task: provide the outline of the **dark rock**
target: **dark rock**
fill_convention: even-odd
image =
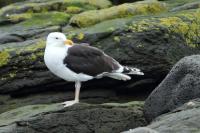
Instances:
[[[200,72],[200,55],[195,55],[187,57],[186,57],[182,59],[174,66],[170,72],[162,82],[150,95],[147,99],[145,103],[145,110],[144,108],[145,116],[149,122],[150,121],[161,114],[169,112],[173,110],[192,99],[194,99],[200,97],[200,76],[199,78]]]
[[[133,128],[139,126],[144,126],[146,123],[143,117],[142,108],[142,104],[137,102],[131,102],[133,103],[121,104],[107,104],[95,105],[85,104],[81,103],[71,107],[65,108],[60,104],[42,105],[33,105],[27,106],[6,112],[0,115],[0,132],[7,133],[11,133],[16,132],[25,133],[29,132],[34,133],[42,132],[49,133],[61,133],[65,132],[76,133],[90,133],[94,132],[99,133],[121,132],[127,128]]]
[[[200,115],[199,117],[200,111],[200,100],[198,99],[197,99],[189,102],[177,109],[171,112],[164,115],[162,115],[155,119],[148,127],[153,129],[161,133],[188,133],[199,132],[200,130]]]
[[[8,35],[1,35],[0,38],[0,44],[2,44],[12,42],[21,42],[25,41],[25,38],[16,34],[12,34]]]

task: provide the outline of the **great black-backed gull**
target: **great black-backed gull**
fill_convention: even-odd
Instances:
[[[113,78],[119,80],[129,80],[132,78],[131,77],[127,75],[131,74],[140,75],[144,75],[144,73],[140,71],[140,69],[124,66],[119,64],[116,60],[109,56],[99,49],[88,45],[78,44],[74,44],[70,39],[69,41],[63,33],[55,32],[53,32],[48,35],[46,45],[44,57],[44,60],[46,65],[51,72],[57,76],[67,81],[74,82],[75,82],[75,99],[72,101],[67,101],[63,103],[65,107],[70,106],[74,104],[79,102],[79,95],[81,86],[81,82],[83,82],[97,78],[108,77]]]

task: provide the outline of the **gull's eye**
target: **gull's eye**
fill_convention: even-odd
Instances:
[[[58,37],[54,38],[57,39],[58,39]]]

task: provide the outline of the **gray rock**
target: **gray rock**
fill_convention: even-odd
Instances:
[[[21,42],[25,41],[25,37],[24,39],[23,37],[16,34],[9,34],[7,35],[0,35],[0,44],[2,44],[10,42]]]
[[[147,99],[145,103],[145,106],[144,110],[145,116],[149,122],[150,121],[152,120],[156,117],[164,113],[170,112],[178,107],[192,99],[194,99],[200,97],[200,55],[194,55],[192,56],[186,57],[182,59],[174,66],[170,72],[162,82],[150,95]]]
[[[143,117],[142,108],[142,103],[132,102],[133,103],[121,104],[107,104],[95,105],[85,104],[81,103],[71,107],[65,108],[60,104],[42,105],[32,105],[20,108],[13,110],[0,114],[0,133],[14,133],[12,132],[28,133],[26,132],[35,133],[41,132],[48,133],[62,133],[66,132],[75,133],[94,133],[92,132],[101,133],[120,132],[128,128],[132,128],[140,126],[144,126],[146,123]]]
[[[155,119],[148,127],[160,132],[161,133],[199,133],[200,129],[200,99],[195,99],[197,100],[193,100],[187,103],[173,111],[164,115],[162,115]]]
[[[131,129],[129,131],[121,132],[124,133],[158,133],[158,132],[154,130],[147,127],[137,127],[139,128]]]

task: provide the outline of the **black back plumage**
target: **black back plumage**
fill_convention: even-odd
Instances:
[[[92,76],[96,76],[104,72],[112,72],[118,69],[119,68],[119,64],[117,61],[110,57],[104,54],[103,51],[100,50],[94,47],[92,47],[88,45],[80,45],[76,44],[68,49],[68,52],[66,57],[63,62],[68,68],[76,73],[83,73]]]

